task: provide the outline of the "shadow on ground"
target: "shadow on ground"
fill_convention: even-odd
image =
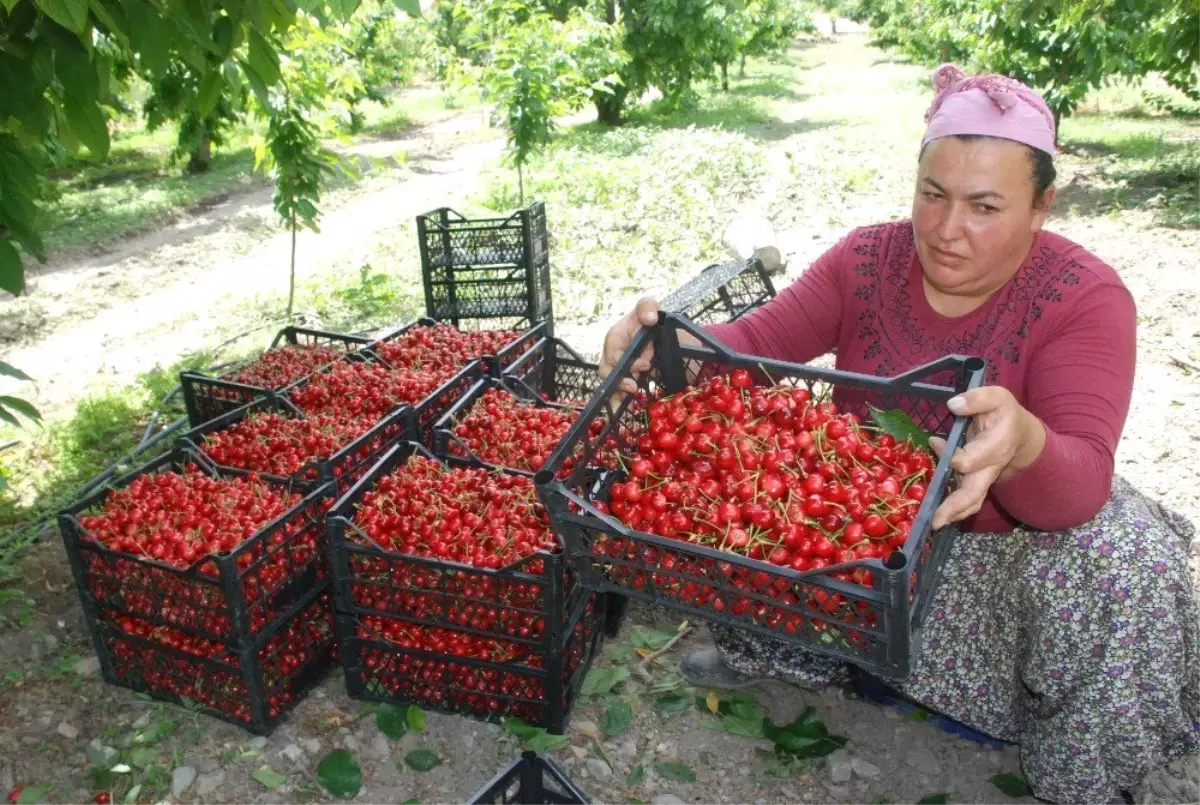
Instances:
[[[1102,163],[1093,169],[1078,175],[1060,190],[1059,203],[1081,215],[1090,216],[1137,209],[1155,209],[1160,225],[1177,229],[1200,229],[1200,143],[1184,141],[1171,141],[1148,135],[1107,142],[1075,141],[1065,144],[1064,151],[1067,155],[1093,161],[1100,157]]]

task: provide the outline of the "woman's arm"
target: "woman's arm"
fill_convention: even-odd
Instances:
[[[807,363],[833,350],[838,342],[842,313],[842,277],[848,260],[853,260],[852,239],[847,237],[825,252],[797,279],[770,301],[734,322],[706,327],[706,331],[735,351],[756,356],[797,363]]]
[[[1040,450],[1017,458],[1007,474],[991,488],[1000,506],[1018,521],[1039,530],[1059,530],[1083,524],[1099,513],[1111,494],[1115,452],[1130,408],[1136,359],[1136,308],[1130,293],[1120,285],[1101,286],[1079,301],[1075,314],[1031,357],[1024,408],[1040,422],[1045,437]],[[1036,447],[1039,434],[1034,433],[1032,443]]]
[[[845,238],[818,258],[803,274],[776,297],[735,322],[708,326],[704,329],[736,352],[792,362],[807,362],[832,350],[837,344],[842,315],[841,276],[853,254],[852,235]],[[607,378],[641,328],[653,326],[657,319],[659,306],[655,300],[647,297],[640,300],[634,311],[616,323],[606,335],[599,368],[600,378]],[[650,369],[652,346],[631,367],[635,376]],[[636,382],[626,377],[620,384],[621,391],[631,394],[637,391]],[[691,336],[681,332],[681,341],[691,343]]]

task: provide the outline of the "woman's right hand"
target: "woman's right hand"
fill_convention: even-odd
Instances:
[[[641,328],[657,325],[660,308],[657,301],[650,297],[644,297],[638,301],[634,311],[621,319],[608,331],[605,338],[598,373],[601,379],[605,379],[614,369],[630,346],[635,336]],[[635,377],[650,369],[653,352],[653,345],[649,344],[632,366],[632,373]],[[636,394],[638,387],[633,378],[627,377],[620,382],[619,390],[629,394]]]

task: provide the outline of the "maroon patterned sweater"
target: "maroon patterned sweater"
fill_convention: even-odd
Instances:
[[[708,331],[736,351],[792,362],[808,362],[835,349],[838,369],[888,377],[949,354],[976,355],[987,360],[987,384],[1004,386],[1047,427],[1045,450],[1032,466],[994,485],[982,512],[962,525],[972,532],[1002,532],[1019,525],[1042,530],[1059,530],[1084,523],[1098,513],[1110,495],[1116,449],[1129,408],[1136,359],[1136,317],[1134,301],[1114,270],[1086,250],[1057,234],[1039,233],[1025,262],[1014,278],[978,309],[965,316],[950,319],[935,312],[925,298],[910,220],[857,229],[828,251],[773,301],[735,323],[710,327]]]

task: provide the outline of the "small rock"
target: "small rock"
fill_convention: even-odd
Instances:
[[[44,644],[45,648],[48,653],[54,653],[57,649],[59,645],[59,639],[52,635],[46,635],[44,639]]]
[[[315,739],[310,739],[304,742],[304,748],[307,753],[314,756],[320,753],[321,748],[321,744],[320,740],[313,738]]]
[[[57,733],[68,740],[75,740],[79,735],[78,729],[64,721],[57,726]]]
[[[670,745],[667,743],[659,743],[656,747],[656,752],[661,755],[666,755],[670,750]]]
[[[281,752],[282,756],[295,763],[299,763],[303,761],[305,756],[304,750],[296,744],[288,744]]]
[[[898,721],[902,720],[903,716],[900,712],[893,707],[883,707],[883,712],[885,717],[891,720]]]
[[[202,754],[197,757],[190,763],[201,775],[210,774],[219,770],[221,765],[219,756],[214,755]]]
[[[629,740],[619,745],[616,751],[618,758],[625,761],[631,761],[637,754],[637,745],[635,740]]]
[[[389,757],[392,751],[390,743],[386,736],[381,733],[377,733],[371,744],[371,752],[380,759],[385,759]]]
[[[595,740],[601,740],[602,734],[599,728],[593,721],[582,720],[581,721],[573,722],[570,727],[571,731],[578,733],[588,738]]]
[[[202,797],[210,795],[216,791],[225,781],[225,772],[221,769],[216,771],[199,776],[197,783],[196,790],[197,795]]]
[[[0,764],[0,791],[11,791],[14,786],[14,778],[12,766],[9,762],[5,761]]]
[[[267,746],[270,740],[265,736],[258,736],[248,741],[247,746],[248,748],[255,751],[263,751]]]
[[[100,669],[100,661],[98,657],[92,656],[79,661],[74,665],[73,670],[75,674],[82,676],[89,676],[97,674]]]
[[[610,766],[603,760],[599,758],[592,757],[587,759],[586,766],[590,774],[598,781],[603,783],[611,781],[613,777],[613,772]]]
[[[143,730],[150,726],[151,719],[150,718],[150,714],[147,712],[138,717],[131,725],[133,729]]]
[[[656,796],[651,799],[651,805],[686,805],[685,801],[672,794],[661,794]]]
[[[106,767],[110,767],[115,764],[119,758],[119,751],[115,748],[104,745],[99,738],[93,740],[88,744],[92,754],[96,754],[100,760],[99,765]]]
[[[1001,751],[991,750],[987,752],[989,764],[995,769],[1001,769],[1004,765],[1004,755]]]
[[[33,664],[40,664],[44,658],[44,650],[42,645],[35,641],[30,647],[30,659]]]
[[[197,772],[195,768],[188,766],[182,766],[175,769],[172,774],[171,790],[173,796],[179,797],[190,788],[197,776]]]
[[[932,777],[939,777],[942,772],[940,762],[927,748],[913,748],[906,753],[904,761],[906,765]]]
[[[836,785],[828,782],[823,785],[829,793],[831,801],[843,802],[848,801],[856,801],[858,798],[853,798],[849,787],[844,785]]]
[[[343,737],[343,744],[344,748],[351,752],[359,751],[360,745],[358,739],[352,735],[348,735]]]
[[[856,757],[852,757],[850,762],[854,773],[858,776],[867,779],[874,779],[880,776],[881,772],[879,768],[873,764],[863,759]]]
[[[853,770],[850,755],[843,749],[839,749],[828,756],[826,760],[830,775],[830,779],[836,784],[846,783],[852,778]]]
[[[584,760],[588,755],[588,751],[586,748],[577,746],[571,746],[570,750],[573,756],[579,760]]]

